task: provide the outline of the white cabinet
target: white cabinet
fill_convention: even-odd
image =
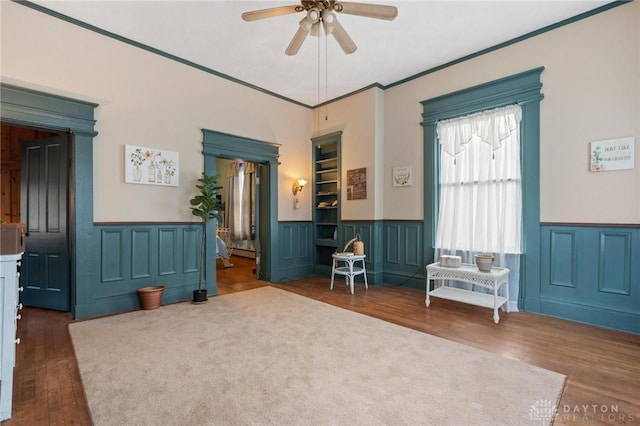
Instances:
[[[16,329],[18,317],[18,311],[23,307],[19,303],[19,269],[22,253],[16,254],[0,255],[0,315],[1,325],[0,348],[0,422],[11,417],[13,379],[13,371],[15,364],[15,345],[20,342],[16,337]]]

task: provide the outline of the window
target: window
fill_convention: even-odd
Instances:
[[[541,272],[540,249],[540,104],[543,99],[541,76],[544,66],[533,69],[421,101],[423,107],[422,120],[424,143],[423,157],[425,166],[424,179],[425,196],[424,201],[424,227],[423,231],[425,264],[437,260],[438,254],[435,245],[440,193],[440,170],[441,148],[437,138],[436,124],[441,120],[515,104],[521,106],[522,118],[520,125],[521,141],[522,231],[521,245],[522,254],[505,256],[523,259],[521,267],[507,264],[511,272],[509,278],[510,309],[515,311],[518,307],[533,312],[540,312],[540,290]],[[521,283],[527,291],[519,291]]]
[[[520,158],[520,134],[521,108],[515,105],[439,122],[436,127],[442,152],[440,159],[440,199],[435,248],[450,251],[485,252],[503,254],[521,254],[521,230],[522,204]]]

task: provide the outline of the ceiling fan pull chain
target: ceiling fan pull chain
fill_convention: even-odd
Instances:
[[[321,75],[320,66],[321,62],[320,53],[320,36],[318,37],[317,46],[317,62],[318,66],[317,75],[317,83],[318,81],[317,92],[318,104],[320,104],[320,87]]]
[[[325,102],[328,102],[328,41],[327,43],[328,36],[329,35],[325,34]],[[328,103],[326,103],[325,106],[325,121],[329,120],[328,119]]]

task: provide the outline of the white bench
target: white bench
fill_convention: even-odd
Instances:
[[[493,318],[495,323],[499,322],[498,309],[503,305],[507,306],[505,311],[509,312],[508,300],[509,296],[508,278],[510,271],[506,268],[493,267],[490,272],[482,272],[474,264],[463,264],[459,267],[444,267],[439,262],[427,265],[426,307],[430,306],[430,296],[471,304],[484,307],[493,308],[494,312]],[[483,287],[492,290],[493,294],[484,293],[447,286],[445,281],[462,281]],[[502,285],[506,285],[506,297],[498,296],[498,291]],[[434,280],[434,289],[430,290],[430,280]],[[435,280],[441,280],[441,285],[436,287]]]

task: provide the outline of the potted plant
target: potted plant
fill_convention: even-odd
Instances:
[[[218,190],[223,188],[216,183],[220,175],[207,176],[203,171],[202,177],[197,180],[196,188],[200,192],[190,200],[192,214],[202,219],[203,228],[199,267],[198,289],[193,291],[193,303],[204,303],[207,299],[207,293],[206,286],[203,280],[203,270],[205,258],[206,236],[206,225],[209,220],[215,219],[221,222],[222,218],[219,213],[221,206],[220,200],[216,197]]]

